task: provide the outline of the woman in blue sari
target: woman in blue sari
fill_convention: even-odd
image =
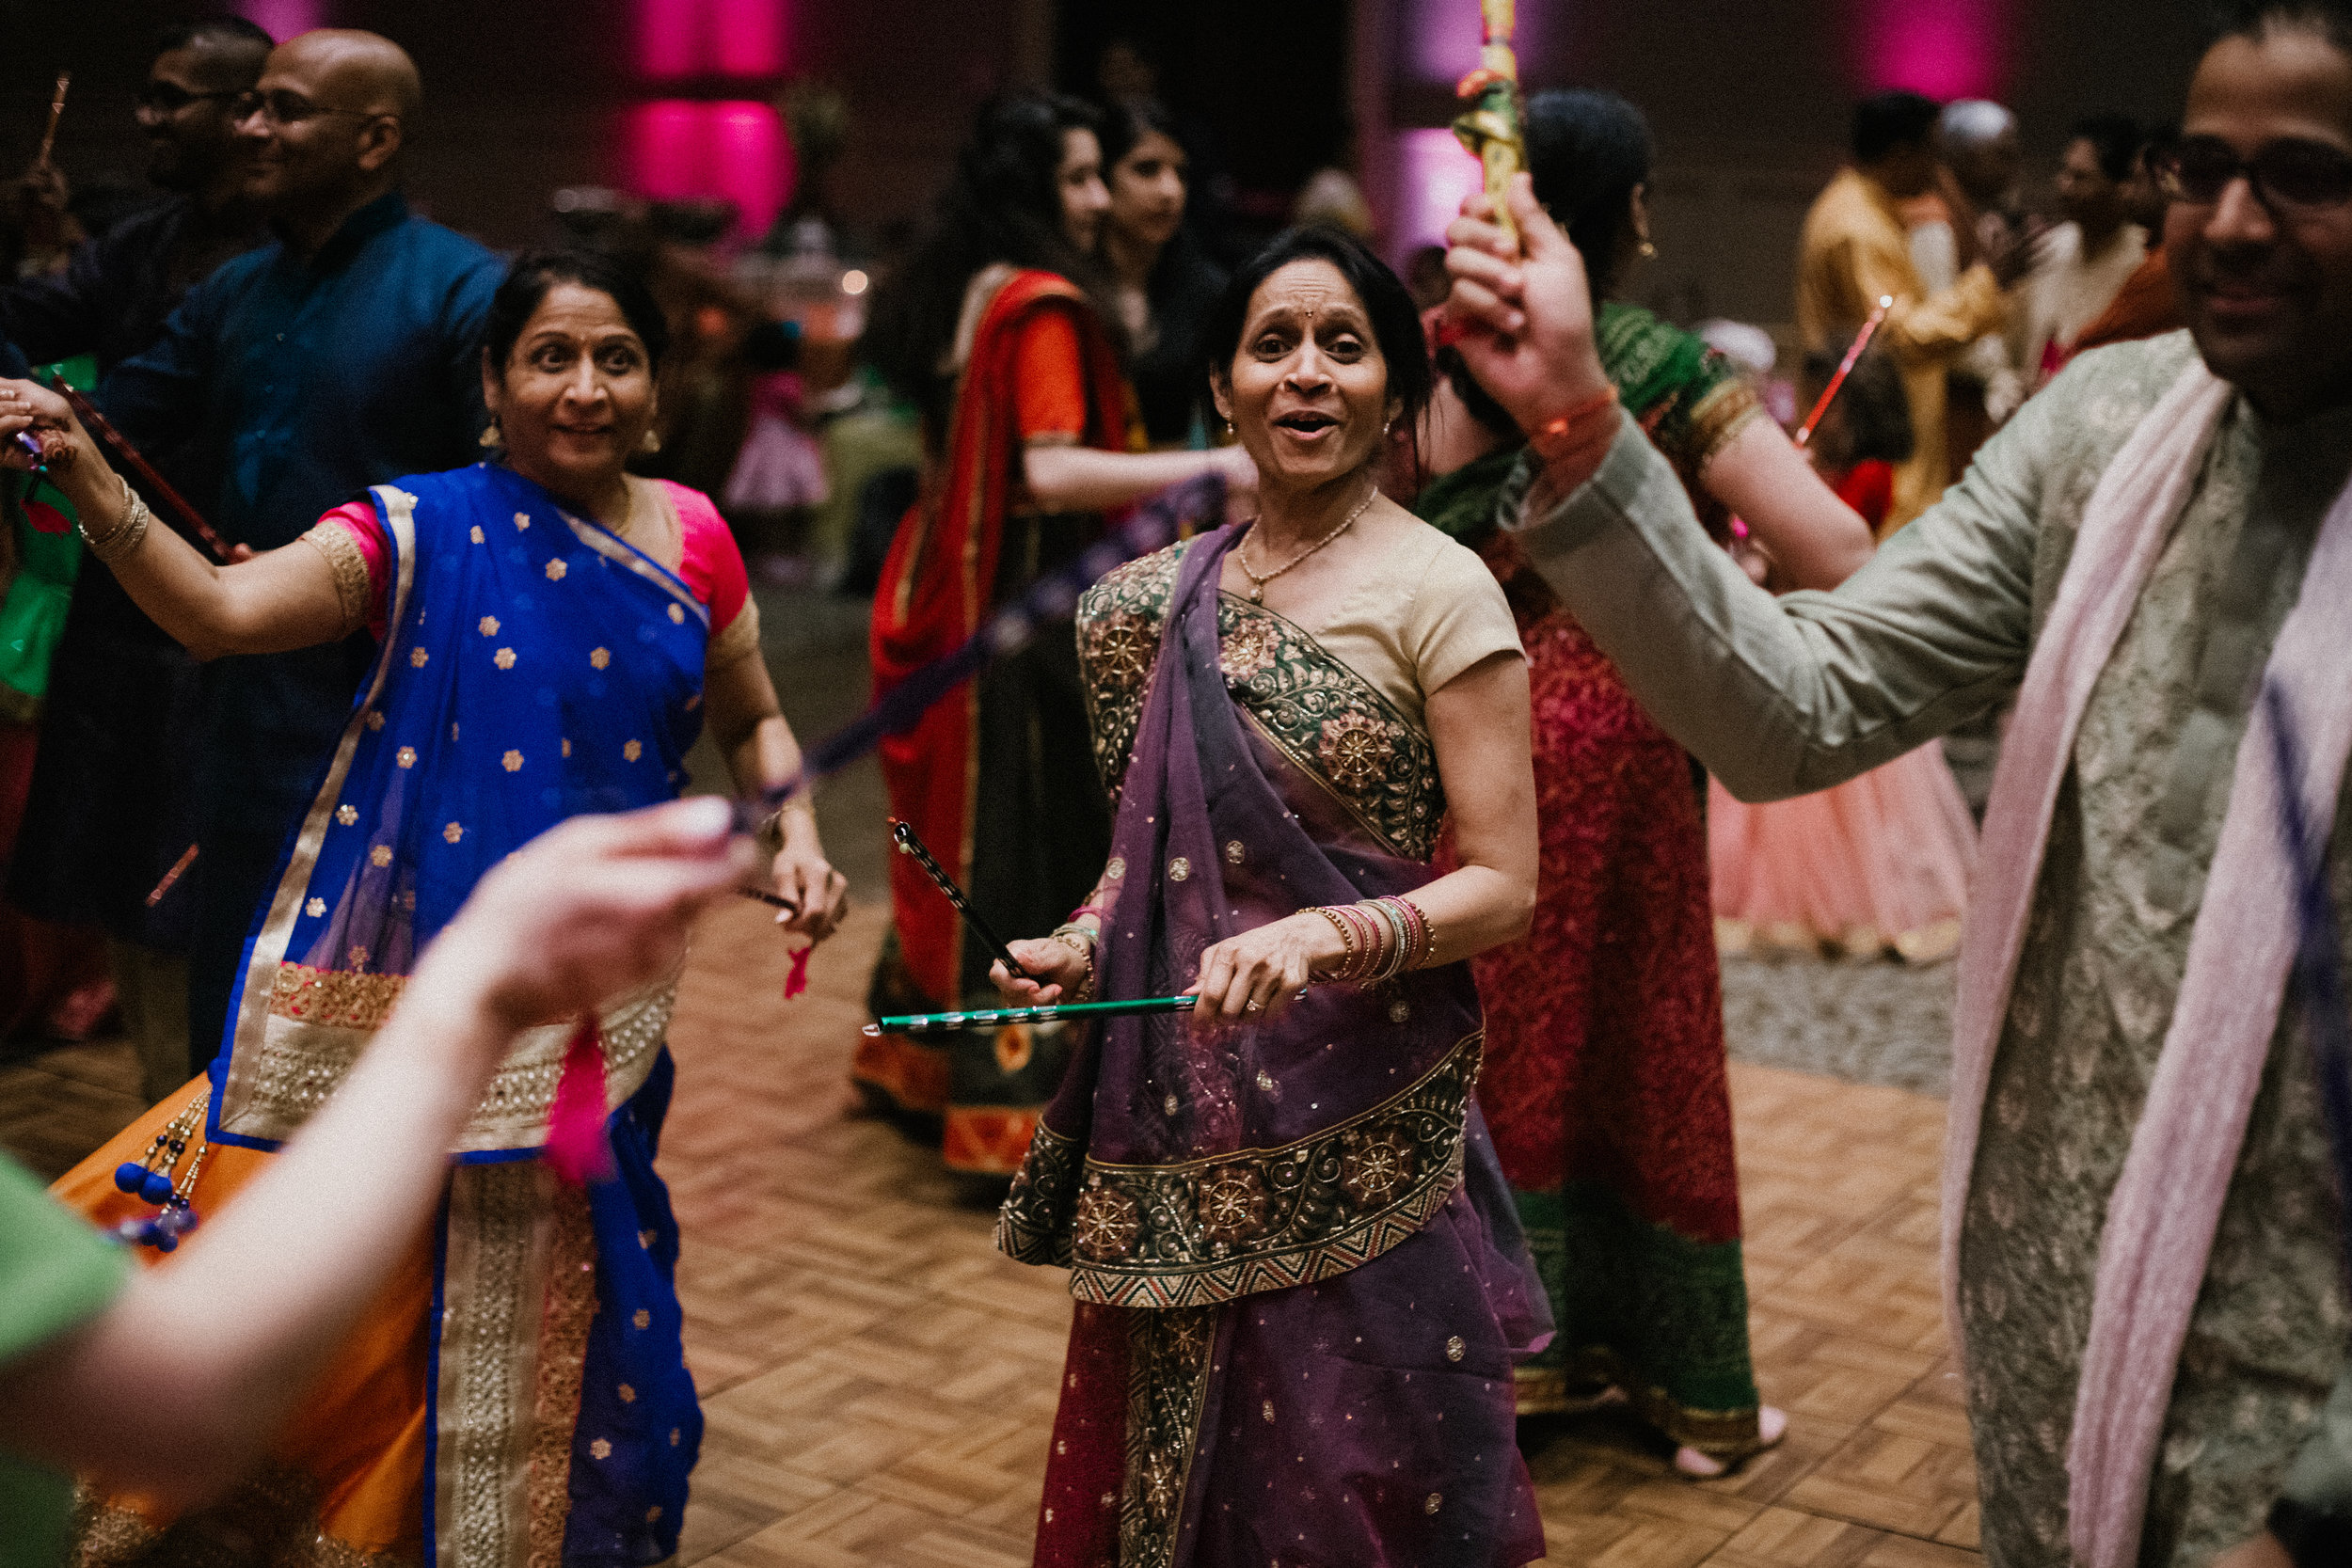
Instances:
[[[115,1167],[177,1132],[185,1146],[175,1164],[199,1212],[227,1200],[333,1091],[391,1008],[419,956],[487,870],[543,831],[576,814],[627,810],[676,796],[705,716],[742,794],[779,784],[798,771],[798,752],[768,680],[739,554],[706,497],[623,472],[650,428],[663,324],[641,284],[600,257],[545,254],[517,261],[490,310],[482,375],[503,460],[378,486],[283,549],[217,567],[150,517],[56,398],[29,383],[0,383],[0,441],[30,424],[54,427],[72,446],[51,473],[77,507],[90,549],[153,619],[202,657],[287,649],[373,627],[381,651],[249,935],[229,1023],[212,1069],[58,1183],[59,1195],[103,1222],[148,1212],[112,1183]],[[594,1034],[557,1023],[524,1035],[460,1134],[442,1224],[342,1354],[253,1482],[199,1516],[173,1517],[137,1497],[91,1497],[82,1530],[86,1561],[162,1560],[222,1542],[287,1544],[285,1560],[508,1560],[643,1565],[673,1556],[701,1423],[679,1348],[675,1224],[652,1162],[673,1076],[663,1041],[675,976],[609,1000]],[[780,811],[773,877],[792,930],[821,939],[839,917],[843,880],[826,863],[803,793]],[[571,1187],[540,1160],[558,1091],[592,1094],[600,1077],[613,1179]]]

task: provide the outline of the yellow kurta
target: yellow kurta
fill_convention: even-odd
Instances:
[[[1808,350],[1820,349],[1857,331],[1882,296],[1892,296],[1894,303],[1873,341],[1894,356],[1901,373],[1915,434],[1914,455],[1897,468],[1893,503],[1881,533],[1891,533],[1936,501],[1950,480],[1946,439],[1946,374],[1952,361],[1974,341],[2004,325],[2007,303],[1990,269],[1979,263],[1963,272],[1950,289],[1930,295],[1914,266],[1897,201],[1883,186],[1857,169],[1846,168],[1825,188],[1807,214],[1800,244],[1796,305],[1798,329]]]

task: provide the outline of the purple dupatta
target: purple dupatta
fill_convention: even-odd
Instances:
[[[1481,1041],[1480,1016],[1467,965],[1454,964],[1375,985],[1319,985],[1275,1022],[1194,1034],[1187,1014],[1118,1019],[1100,1028],[1074,1060],[1007,1202],[998,1244],[1020,1260],[1069,1266],[1079,1300],[1145,1307],[1201,1307],[1335,1275],[1378,1257],[1417,1231],[1457,1187]],[[1220,615],[1261,617],[1309,675],[1306,686],[1387,711],[1381,698],[1295,628],[1258,609],[1219,602],[1218,567],[1239,532],[1226,528],[1184,549],[1125,774],[1108,871],[1120,889],[1098,958],[1102,996],[1165,994],[1191,984],[1202,950],[1226,937],[1313,906],[1406,892],[1431,879],[1430,868],[1360,828],[1344,792],[1227,689],[1237,673],[1221,649]],[[1343,716],[1324,724],[1403,736],[1401,723]]]

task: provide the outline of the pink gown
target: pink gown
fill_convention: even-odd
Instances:
[[[1891,949],[1910,962],[1931,962],[1956,949],[1976,844],[1973,818],[1936,743],[1931,743],[1827,791],[1759,805],[1738,802],[1719,783],[1709,780],[1708,833],[1718,944],[1727,954],[1761,947],[1814,950],[1825,943],[1862,958]]]

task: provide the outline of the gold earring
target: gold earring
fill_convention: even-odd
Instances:
[[[502,446],[502,434],[498,417],[494,413],[487,425],[478,437],[478,445],[485,449],[495,449]]]
[[[657,430],[649,426],[640,442],[640,450],[646,454],[658,453],[661,449],[661,441]]]
[[[1643,260],[1654,260],[1658,254],[1657,246],[1645,237],[1639,242],[1638,253]]]

